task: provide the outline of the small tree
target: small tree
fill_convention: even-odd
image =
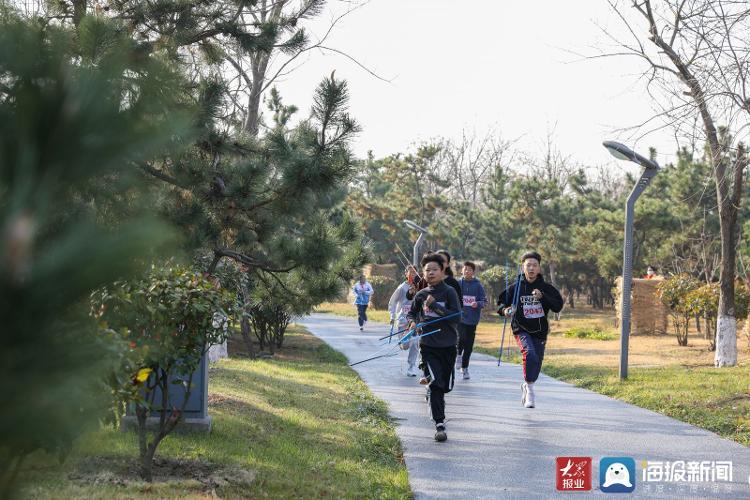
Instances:
[[[687,298],[688,294],[699,287],[699,281],[691,276],[685,273],[673,276],[658,285],[657,290],[658,298],[669,308],[673,321],[673,325],[677,337],[678,345],[683,346],[687,346],[689,321],[694,315],[688,303]]]
[[[709,283],[687,293],[685,299],[685,306],[691,314],[705,319],[705,327],[704,338],[709,339],[709,351],[715,351],[716,347],[716,336],[715,325],[719,307],[720,289],[719,283]],[[741,320],[747,318],[748,314],[748,307],[750,304],[750,289],[740,281],[735,282],[735,307],[736,319]]]
[[[99,322],[101,334],[111,341],[127,344],[127,349],[122,352],[121,363],[108,379],[116,399],[134,404],[137,419],[141,475],[144,480],[151,481],[153,458],[159,444],[180,422],[192,389],[192,377],[210,345],[223,342],[226,338],[234,300],[231,293],[221,288],[217,280],[177,265],[169,265],[162,267],[154,266],[143,279],[136,281],[120,281],[110,287],[96,291],[92,296],[92,312]],[[181,408],[170,407],[170,392],[173,385],[183,385],[185,393]],[[158,412],[158,424],[149,441],[147,419],[153,412]]]
[[[715,325],[718,312],[719,296],[720,291],[718,283],[709,283],[693,290],[687,293],[685,297],[685,307],[690,314],[695,317],[702,317],[705,321],[704,338],[709,340],[709,350],[713,352],[716,348],[715,340]]]

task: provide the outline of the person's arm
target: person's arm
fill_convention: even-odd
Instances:
[[[548,308],[554,312],[557,313],[561,311],[564,304],[564,300],[561,295],[559,291],[553,286],[551,284],[547,284],[542,291],[542,297],[540,301],[544,307]]]
[[[407,319],[412,323],[418,323],[419,321],[422,305],[422,298],[417,294],[416,294],[411,304],[410,310],[407,315]]]
[[[479,287],[479,292],[477,300],[477,306],[480,310],[481,309],[486,306],[487,302],[486,297],[486,293],[481,283],[481,282],[478,283]]]
[[[504,309],[510,306],[510,302],[509,297],[512,297],[515,288],[515,284],[506,288],[499,296],[497,301],[497,305],[498,309],[497,311],[499,315],[504,316]]]
[[[460,312],[463,306],[459,302],[458,295],[455,290],[450,285],[446,291],[446,303],[445,308],[436,301],[433,301],[428,307],[434,312],[440,316],[446,316]],[[456,317],[456,321],[458,321],[459,317]]]
[[[389,300],[388,307],[391,322],[395,319],[397,306],[403,301],[404,287],[401,283],[392,294]]]
[[[374,292],[374,290],[372,286],[368,281],[366,284],[366,293],[367,291],[368,295],[372,295]]]

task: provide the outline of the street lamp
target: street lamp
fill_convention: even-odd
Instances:
[[[420,226],[411,220],[406,219],[402,221],[406,226],[418,232],[419,235],[414,245],[413,250],[413,264],[415,268],[419,269],[419,249],[424,240],[425,237],[428,233],[427,229]]]
[[[634,204],[653,178],[658,173],[660,166],[654,161],[646,158],[620,143],[612,141],[606,141],[602,144],[615,158],[634,162],[644,167],[644,171],[629,196],[626,203],[625,228],[625,233],[623,255],[622,291],[621,308],[622,313],[621,330],[619,378],[623,380],[627,378],[629,333],[630,333],[632,272],[633,249],[632,245],[633,235]]]

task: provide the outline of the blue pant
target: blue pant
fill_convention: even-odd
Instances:
[[[368,306],[367,304],[363,305],[359,304],[357,304],[358,318],[358,323],[361,328],[364,324],[364,322],[368,320],[366,313]]]
[[[527,383],[533,383],[537,380],[540,373],[545,350],[546,339],[543,340],[525,332],[520,332],[514,336],[520,348],[523,360],[523,368],[524,378]]]

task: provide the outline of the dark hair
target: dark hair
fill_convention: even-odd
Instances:
[[[654,272],[658,272],[658,268],[656,266],[652,265],[649,265],[648,264],[647,269],[650,268],[654,270]]]
[[[426,253],[421,260],[420,265],[423,269],[426,264],[430,262],[434,262],[438,264],[442,270],[445,268],[445,260],[441,254],[435,253]]]
[[[446,263],[450,263],[451,259],[451,255],[445,250],[441,249],[442,250],[438,250],[436,253],[443,255],[446,259]]]
[[[521,263],[522,263],[527,259],[531,258],[536,259],[540,264],[541,262],[541,256],[538,252],[534,251],[527,251],[522,255],[521,259]]]
[[[476,271],[476,266],[473,262],[469,261],[467,261],[462,264],[466,267],[470,267],[473,271]]]

